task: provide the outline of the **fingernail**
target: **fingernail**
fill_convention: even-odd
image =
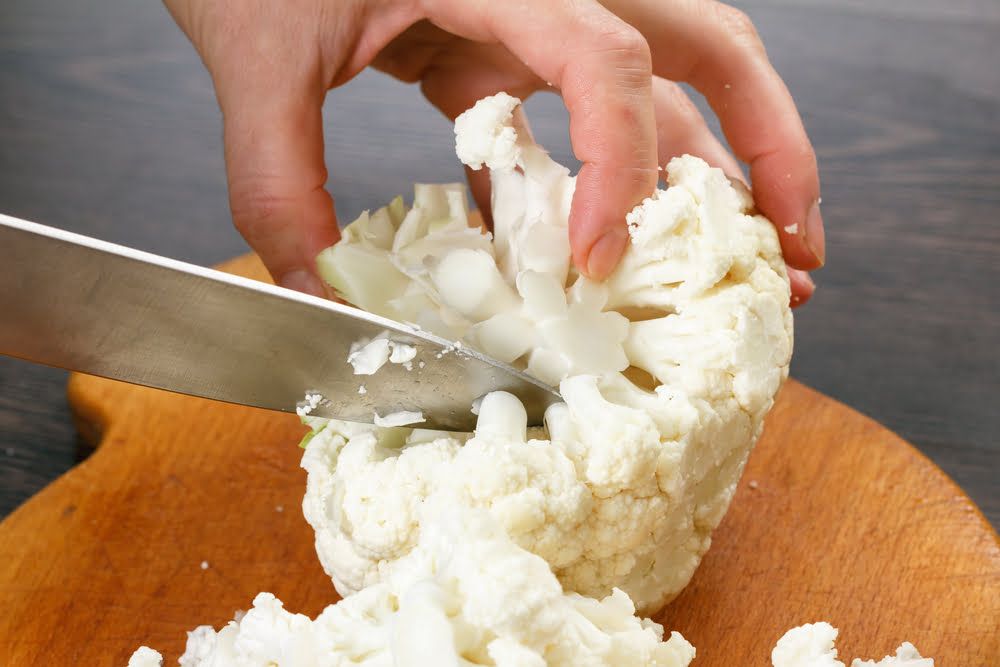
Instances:
[[[816,288],[814,281],[808,272],[789,268],[788,273],[791,284],[791,288],[790,307],[795,308],[802,305],[810,299],[814,293]]]
[[[305,270],[301,269],[291,271],[282,276],[279,283],[282,287],[323,298],[327,295],[321,282],[312,274]]]
[[[587,271],[588,277],[598,280],[603,280],[615,269],[625,249],[627,241],[627,232],[620,227],[607,232],[595,242],[591,248],[587,263]]]
[[[793,309],[800,306],[810,299],[816,290],[816,285],[808,272],[789,267],[788,272],[788,278],[792,292],[789,302]]]
[[[804,239],[807,246],[822,267],[825,263],[825,235],[822,217],[819,207],[819,200],[812,204],[807,214],[805,224],[805,235]]]

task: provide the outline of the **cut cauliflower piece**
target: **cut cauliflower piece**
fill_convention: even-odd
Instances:
[[[162,667],[163,661],[161,654],[155,650],[142,646],[133,653],[128,662],[127,667]]]
[[[669,188],[654,194],[627,216],[631,241],[617,271],[602,285],[569,271],[568,217],[575,179],[514,127],[516,99],[503,95],[481,101],[456,122],[457,152],[471,166],[492,165],[494,238],[470,226],[459,186],[420,186],[413,208],[361,217],[362,231],[345,234],[342,244],[375,248],[410,281],[393,303],[379,306],[435,321],[465,343],[559,386],[565,403],[548,411],[545,430],[524,431],[523,412],[496,414],[501,402],[483,402],[475,435],[408,438],[397,448],[378,447],[378,428],[319,421],[302,461],[309,475],[303,512],[315,531],[318,557],[344,596],[377,582],[413,549],[437,512],[460,505],[488,511],[518,545],[545,558],[567,590],[601,599],[621,587],[645,613],[657,610],[687,584],[725,513],[750,450],[787,372],[793,344],[788,282],[775,230],[766,219],[752,214],[752,201],[718,170],[689,155],[667,165]],[[370,231],[372,220],[401,219],[392,241]],[[334,286],[352,303],[351,284]]]
[[[837,660],[837,651],[835,647],[835,641],[838,635],[838,630],[825,621],[804,625],[791,629],[780,638],[771,653],[772,667],[844,667],[843,663]]]
[[[856,658],[851,662],[851,667],[934,667],[934,659],[922,657],[916,647],[909,642],[905,642],[897,648],[894,656],[886,656],[877,662],[870,660],[866,661]]]
[[[516,546],[485,512],[455,509],[436,518],[407,557],[388,570],[383,581],[326,608],[315,620],[285,610],[281,602],[268,592],[257,595],[250,610],[217,631],[205,625],[190,633],[181,667],[333,667],[343,665],[362,665],[370,667],[489,664],[499,667],[551,667],[656,665],[666,667],[687,667],[696,651],[682,636],[674,632],[665,640],[662,626],[637,617],[630,598],[618,589],[600,601],[564,591],[544,560]],[[129,664],[160,665],[148,660],[159,655],[147,649],[138,650]]]
[[[835,646],[838,630],[825,621],[800,626],[790,630],[781,637],[772,651],[771,658],[773,667],[844,667],[844,663],[838,660]],[[929,658],[923,658],[912,644],[905,642],[896,650],[896,656],[887,656],[878,662],[854,659],[850,667],[934,667],[934,661]]]

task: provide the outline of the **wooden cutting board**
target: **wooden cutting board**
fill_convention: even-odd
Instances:
[[[305,484],[297,443],[305,429],[291,416],[211,402],[84,376],[73,376],[68,393],[83,434],[100,445],[95,454],[30,500],[0,524],[0,666],[122,665],[141,643],[161,649],[171,665],[183,650],[186,631],[200,624],[222,625],[262,590],[274,592],[292,610],[314,615],[337,597],[315,558],[312,535],[299,510]],[[714,544],[689,587],[657,619],[682,633],[698,647],[697,667],[768,665],[770,648],[786,629],[805,622],[828,620],[841,629],[841,657],[881,657],[907,639],[943,667],[1000,666],[1000,542],[977,508],[948,477],[907,443],[873,421],[792,380],[783,389]],[[223,268],[263,280],[265,272],[255,257],[244,257]]]

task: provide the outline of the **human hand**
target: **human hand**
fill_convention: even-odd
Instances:
[[[715,138],[698,111],[674,81],[687,81],[709,99],[737,156],[749,163],[757,205],[776,224],[792,278],[793,303],[806,301],[814,289],[805,271],[823,265],[823,225],[816,205],[819,189],[815,158],[790,95],[768,61],[751,25],[738,11],[710,0],[612,0],[603,7],[592,0],[553,0],[541,6],[527,1],[451,0],[298,0],[276,3],[265,0],[166,0],[167,7],[196,47],[213,78],[222,114],[230,203],[235,224],[281,286],[320,295],[325,291],[315,273],[314,256],[339,238],[332,198],[324,189],[327,177],[323,151],[322,106],[327,91],[346,82],[370,64],[404,81],[419,82],[426,97],[452,119],[482,97],[503,90],[523,98],[542,88],[559,91],[569,111],[572,148],[582,163],[570,216],[570,237],[574,263],[583,273],[601,279],[613,270],[628,240],[623,215],[653,191],[658,164],[685,152],[698,155],[739,178],[739,165]],[[481,209],[488,210],[488,181],[473,175],[470,185]]]

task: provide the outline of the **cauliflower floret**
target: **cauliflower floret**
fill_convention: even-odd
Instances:
[[[839,630],[824,622],[803,625],[788,631],[780,638],[772,651],[771,658],[773,667],[844,667],[843,663],[837,660],[837,651],[834,644]]]
[[[502,92],[478,101],[473,107],[456,118],[455,124],[456,144],[456,153],[463,163],[477,169],[485,166],[492,170],[512,170],[521,161],[521,148],[518,144],[518,135],[512,124],[514,111],[520,104],[520,100],[506,93]]]
[[[838,660],[835,646],[838,630],[825,621],[804,625],[791,629],[780,638],[772,652],[771,658],[773,667],[844,667],[844,663]],[[887,656],[878,662],[854,659],[850,667],[934,667],[934,661],[929,658],[923,658],[912,644],[905,642],[896,650],[896,656]]]
[[[873,660],[864,661],[860,659],[856,658],[851,662],[851,667],[934,667],[934,659],[922,657],[914,645],[908,642],[905,642],[897,648],[894,656],[886,656],[881,660],[877,662]]]
[[[136,650],[130,658],[128,663],[128,667],[162,667],[163,661],[161,654],[147,647],[143,646]]]
[[[341,593],[347,595],[378,581],[410,552],[435,515],[427,509],[466,506],[488,510],[516,543],[546,559],[566,589],[600,598],[621,587],[643,611],[655,611],[683,588],[693,573],[731,499],[748,454],[787,372],[793,343],[788,283],[776,235],[768,220],[751,214],[752,201],[719,171],[688,155],[667,165],[669,189],[655,193],[628,216],[631,241],[620,266],[604,285],[570,272],[567,221],[575,180],[514,127],[515,98],[503,95],[481,101],[456,123],[458,153],[469,166],[493,165],[495,241],[468,245],[466,209],[455,201],[457,186],[446,186],[435,196],[422,185],[420,208],[454,212],[455,218],[402,235],[414,212],[382,210],[359,219],[366,230],[373,220],[405,220],[391,241],[378,236],[384,259],[410,279],[392,308],[406,310],[410,299],[427,319],[444,322],[461,341],[559,386],[565,403],[548,411],[545,430],[525,435],[523,419],[483,403],[476,434],[466,442],[446,433],[388,450],[375,446],[376,434],[333,421],[319,427],[302,461],[309,475],[304,514],[315,530],[319,557]],[[429,240],[438,228],[464,240],[439,246]],[[351,225],[339,246],[368,242]],[[334,284],[347,301],[355,301],[348,282]],[[421,262],[407,262],[416,246]]]
[[[636,617],[632,601],[618,589],[600,601],[564,591],[544,560],[516,546],[486,512],[452,508],[428,525],[410,554],[387,571],[383,581],[326,608],[315,620],[286,611],[275,596],[263,592],[255,598],[252,609],[217,632],[205,625],[190,633],[181,667],[306,667],[331,667],[350,664],[376,667],[477,664],[494,664],[498,667],[546,667],[662,665],[666,667],[687,667],[696,652],[681,635],[673,632],[665,642],[662,626]],[[140,649],[129,664],[156,665],[139,661],[156,652]]]

